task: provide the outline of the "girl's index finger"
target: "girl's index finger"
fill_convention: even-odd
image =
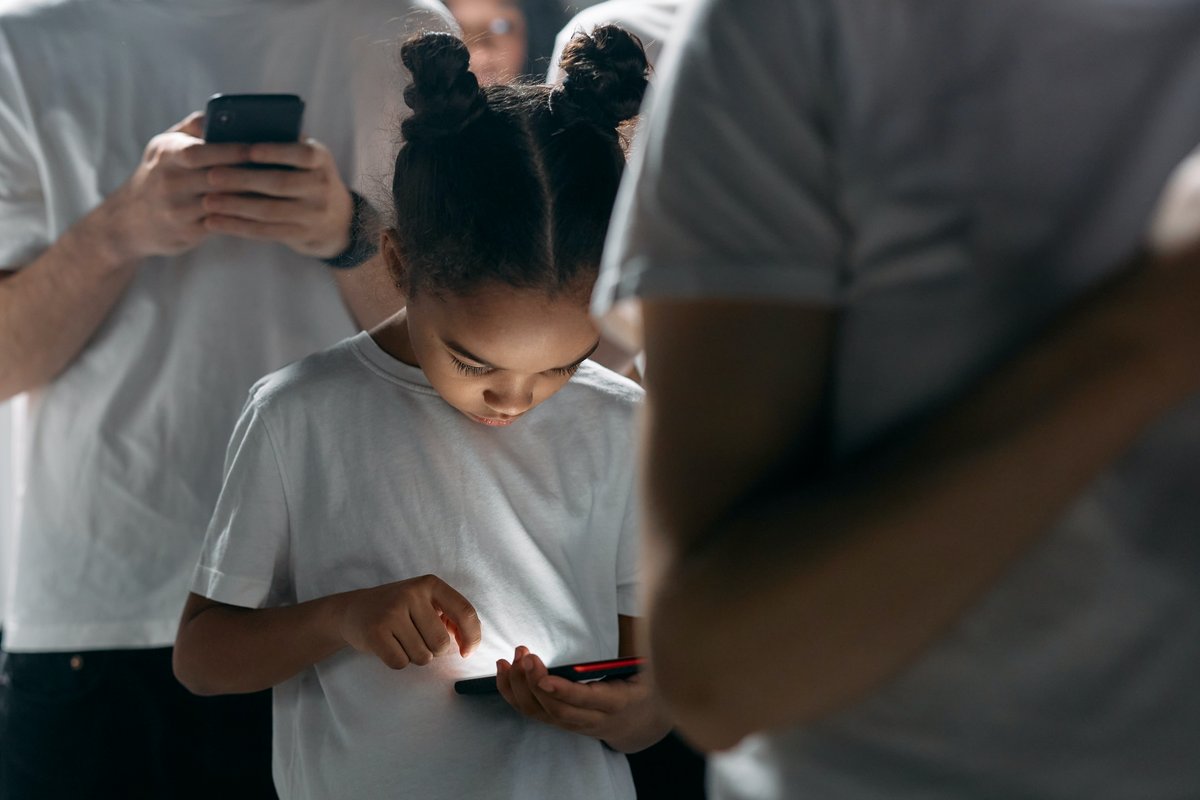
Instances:
[[[432,597],[435,608],[439,611],[447,623],[446,627],[455,638],[462,656],[467,657],[481,643],[482,635],[480,619],[473,605],[461,594],[444,582],[439,581],[434,587]]]
[[[256,163],[288,166],[298,169],[313,169],[321,165],[323,151],[310,140],[299,142],[277,143],[263,142],[251,144],[249,154],[249,161]]]

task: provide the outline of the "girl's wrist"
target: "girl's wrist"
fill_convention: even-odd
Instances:
[[[358,590],[353,590],[327,596],[321,600],[319,628],[325,636],[343,646],[350,643],[345,632],[347,613],[353,596]]]

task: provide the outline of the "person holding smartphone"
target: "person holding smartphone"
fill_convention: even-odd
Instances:
[[[230,445],[224,481],[175,642],[175,673],[192,690],[212,695],[274,688],[277,789],[288,800],[424,798],[630,800],[637,794],[625,756],[659,741],[670,728],[651,685],[640,674],[581,684],[552,673],[547,665],[597,661],[636,662],[638,532],[632,463],[640,387],[589,360],[599,338],[587,306],[624,160],[616,130],[638,110],[647,82],[645,57],[635,37],[611,25],[574,38],[562,60],[570,85],[510,84],[480,88],[463,41],[447,34],[425,34],[406,43],[400,53],[413,78],[404,98],[411,105],[392,181],[394,223],[383,235],[381,252],[409,304],[383,323],[261,379],[250,395]],[[455,682],[495,671],[492,696],[455,694]]]
[[[287,6],[264,2],[140,3],[70,0],[8,4],[0,15],[0,371],[0,397],[20,396],[19,513],[8,585],[0,707],[0,795],[7,797],[206,797],[236,789],[238,796],[271,796],[267,697],[196,699],[173,680],[170,661],[179,613],[220,484],[225,446],[249,387],[259,376],[377,321],[386,309],[372,306],[373,264],[346,270],[369,254],[356,223],[368,210],[347,185],[368,186],[389,168],[397,97],[394,58],[397,45],[414,29],[451,27],[438,3],[314,0]],[[304,140],[288,143],[205,143],[200,108],[215,93],[295,93],[307,103]]]

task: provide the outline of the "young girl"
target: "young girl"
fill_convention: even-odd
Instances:
[[[586,308],[623,162],[616,126],[638,111],[647,67],[639,42],[618,28],[578,36],[563,57],[564,85],[478,87],[461,40],[438,33],[405,44],[401,57],[413,76],[393,184],[396,226],[384,234],[382,252],[408,300],[407,308],[381,326],[267,377],[254,388],[229,448],[225,481],[175,645],[176,674],[197,693],[237,693],[275,686],[274,776],[283,798],[630,798],[634,791],[623,755],[659,740],[669,728],[643,679],[579,685],[547,675],[545,665],[631,654],[637,546],[632,497],[632,419],[641,394],[636,385],[588,361],[599,336]],[[501,696],[457,696],[454,680],[497,672]]]

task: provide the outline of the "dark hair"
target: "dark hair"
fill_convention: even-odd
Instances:
[[[396,159],[392,190],[396,223],[394,231],[403,273],[395,276],[406,294],[426,291],[463,295],[488,281],[554,292],[589,289],[596,272],[624,160],[617,126],[637,113],[646,85],[647,64],[640,40],[618,27],[606,26],[572,38],[560,62],[567,77],[559,87],[514,84],[481,88],[468,68],[469,56],[463,41],[446,33],[424,34],[404,44],[400,56],[413,78],[403,97],[414,113],[401,124],[404,143]]]

